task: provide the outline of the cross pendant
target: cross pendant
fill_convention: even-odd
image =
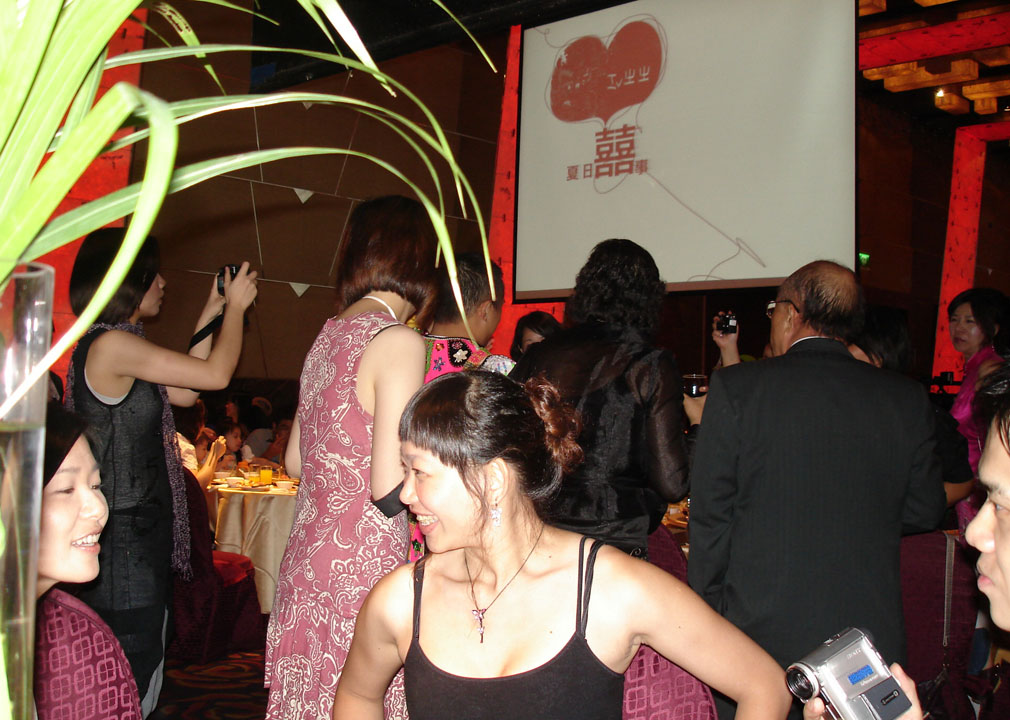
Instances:
[[[479,625],[478,631],[480,636],[480,643],[483,644],[484,628],[484,614],[488,608],[480,609],[475,608],[471,611],[474,616],[477,620]]]

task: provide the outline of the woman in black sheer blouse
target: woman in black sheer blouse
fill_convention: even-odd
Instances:
[[[636,556],[646,556],[648,534],[658,526],[668,503],[681,499],[688,491],[688,454],[683,431],[682,380],[672,354],[650,344],[665,290],[653,258],[644,248],[627,239],[609,239],[598,244],[577,276],[574,293],[566,305],[566,329],[527,350],[510,376],[521,381],[542,374],[560,389],[564,400],[577,408],[584,426],[579,442],[585,453],[585,462],[566,479],[551,508],[552,523],[559,527],[600,539]]]

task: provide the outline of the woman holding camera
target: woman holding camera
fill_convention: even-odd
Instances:
[[[119,640],[134,671],[146,716],[154,709],[160,691],[172,571],[189,574],[189,522],[182,469],[170,404],[191,405],[198,398],[198,391],[224,388],[230,380],[241,350],[244,312],[256,297],[256,275],[244,262],[235,277],[225,277],[223,296],[218,293],[216,279],[196,327],[202,328],[224,310],[221,330],[216,343],[208,336],[185,354],[160,347],[144,339],[141,320],[158,315],[166,281],[160,276],[157,241],[148,237],[119,289],[73,351],[68,379],[67,405],[87,420],[98,436],[98,459],[110,513],[100,553],[101,570],[96,581],[84,587],[79,596],[106,620]],[[70,299],[73,312],[81,314],[111,265],[124,236],[123,229],[103,229],[87,235],[80,248],[70,278]]]

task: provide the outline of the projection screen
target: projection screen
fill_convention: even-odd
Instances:
[[[516,298],[529,299],[567,295],[593,244],[610,237],[628,237],[651,250],[670,289],[772,285],[808,260],[834,259],[852,268],[855,249],[855,12],[852,2],[817,0],[642,0],[523,31],[516,211]]]

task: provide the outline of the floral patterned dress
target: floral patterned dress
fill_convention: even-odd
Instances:
[[[309,352],[303,368],[298,411],[302,473],[294,523],[282,562],[267,638],[265,684],[270,690],[267,719],[330,719],[336,686],[351,643],[356,616],[369,590],[378,580],[402,563],[408,551],[405,512],[388,519],[370,502],[370,465],[372,418],[357,401],[356,382],[362,352],[378,332],[397,323],[385,314],[369,312],[344,319],[328,319]],[[385,718],[407,718],[400,672],[386,693]]]

